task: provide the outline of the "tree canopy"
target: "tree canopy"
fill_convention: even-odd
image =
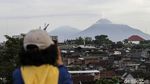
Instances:
[[[23,39],[24,38],[17,38],[6,35],[5,36],[6,40],[7,38],[6,42],[2,43],[4,44],[0,46],[1,47],[0,50],[0,61],[1,59],[0,64],[0,77],[5,78],[6,78],[7,82],[6,84],[8,84],[12,83],[12,78],[11,80],[12,76],[12,72],[19,64],[19,58],[18,60],[19,51],[20,51]],[[2,79],[1,82],[2,84]]]
[[[111,39],[110,41],[107,35],[99,35],[95,36],[95,38],[94,43],[98,45],[100,45],[111,44],[112,43]]]

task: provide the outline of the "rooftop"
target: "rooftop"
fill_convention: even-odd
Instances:
[[[146,40],[141,37],[137,35],[133,35],[127,39],[129,40],[127,41],[143,41]]]

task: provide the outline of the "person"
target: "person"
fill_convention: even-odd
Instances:
[[[48,34],[46,31],[40,29],[36,29],[34,30],[30,30],[32,31],[28,32],[24,38],[23,42],[23,46],[19,55],[20,63],[20,67],[16,68],[13,73],[13,84],[73,84],[71,76],[68,71],[66,67],[63,65],[63,61],[62,60],[60,50],[58,47],[56,42],[52,40],[52,39]]]

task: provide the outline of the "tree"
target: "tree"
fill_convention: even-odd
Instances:
[[[85,40],[85,44],[92,44],[93,42],[92,43],[92,38],[90,37],[85,37],[84,42]]]
[[[121,41],[119,41],[116,43],[116,47],[119,48],[123,48],[124,45],[123,44]]]
[[[95,39],[94,43],[100,46],[103,45],[107,44],[111,44],[112,42],[113,41],[109,40],[107,35],[98,35],[94,37],[96,38]]]
[[[24,38],[14,37],[16,38],[6,35],[5,36],[6,40],[7,39],[4,45],[0,47],[2,47],[2,49],[0,49],[0,53],[1,51],[0,56],[1,61],[0,64],[0,71],[4,78],[6,78],[7,82],[7,84],[11,84],[12,82],[12,78],[11,80],[12,76],[12,72],[19,64],[19,62],[18,55],[21,48],[22,43],[23,39]],[[21,35],[22,37],[25,35]]]
[[[84,44],[84,39],[81,37],[77,38],[76,37],[75,44],[82,45]]]
[[[150,48],[150,40],[144,40],[146,41],[141,41],[139,45],[140,45],[144,48]]]
[[[128,43],[128,39],[124,39],[123,41],[125,45],[126,44]]]

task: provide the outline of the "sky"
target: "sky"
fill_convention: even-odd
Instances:
[[[136,29],[138,29],[148,34],[150,34],[150,0],[0,0],[0,42],[4,41],[5,40],[4,35],[8,35],[12,36],[13,35],[17,35],[21,33],[27,33],[29,30],[38,28],[41,26],[42,28],[45,23],[50,24],[50,25],[47,30],[48,31],[54,30],[55,28],[66,25],[82,30],[86,29],[87,28],[98,20],[102,18],[106,18],[117,24],[126,24]]]

